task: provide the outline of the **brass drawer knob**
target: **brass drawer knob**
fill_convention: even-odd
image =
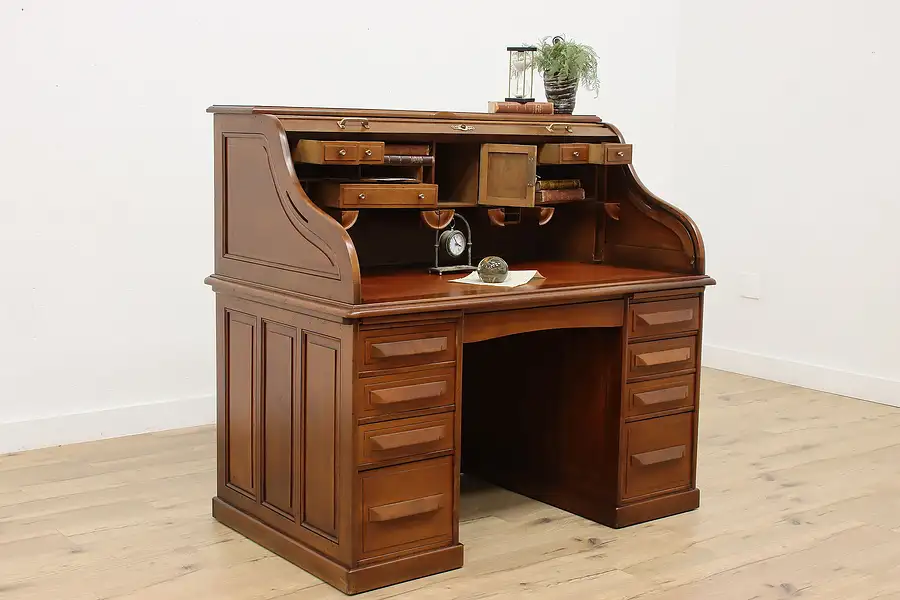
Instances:
[[[418,195],[418,199],[423,200],[425,199],[425,194],[423,193],[419,193]]]
[[[617,156],[622,157],[626,156],[625,155],[624,151],[618,151],[617,154]]]
[[[366,149],[364,152],[365,155],[368,156],[372,156],[372,152],[371,149]]]
[[[361,193],[358,195],[358,199],[363,200],[367,197],[366,196],[365,193]]]
[[[339,155],[342,156],[346,156],[347,153],[345,149],[341,148],[338,152]]]
[[[574,151],[572,154],[573,157],[578,158],[580,155],[578,151]]]

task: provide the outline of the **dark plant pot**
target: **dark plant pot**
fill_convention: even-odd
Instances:
[[[572,114],[575,108],[576,94],[578,87],[578,79],[561,79],[557,76],[552,76],[544,74],[543,78],[546,97],[548,101],[554,103],[554,113],[563,114]]]

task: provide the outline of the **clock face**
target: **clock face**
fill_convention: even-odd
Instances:
[[[466,239],[462,232],[456,231],[447,239],[446,246],[447,251],[452,257],[456,258],[462,255],[466,246]]]

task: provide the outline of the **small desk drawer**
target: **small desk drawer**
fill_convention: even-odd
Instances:
[[[427,364],[456,360],[456,332],[457,328],[455,322],[434,325],[398,327],[387,329],[364,330],[360,332],[359,351],[361,355],[358,362],[361,371]]]
[[[696,364],[696,335],[672,339],[628,344],[627,353],[627,375],[629,379],[637,377],[666,373],[695,368]]]
[[[626,386],[624,417],[630,417],[643,416],[665,411],[687,408],[695,406],[695,374],[690,374],[677,377],[653,380],[630,384]]]
[[[588,163],[589,145],[587,144],[560,144],[560,162],[568,164],[577,163]]]
[[[605,164],[630,164],[632,161],[632,154],[633,148],[631,144],[604,144],[605,152]]]
[[[620,493],[621,499],[626,500],[660,493],[671,492],[689,487],[691,483],[693,460],[693,412],[625,424],[624,443],[625,447],[623,477]]]
[[[433,184],[340,184],[336,186],[332,184],[325,187],[339,187],[336,194],[330,190],[325,196],[326,205],[342,208],[363,208],[367,207],[400,208],[432,207],[436,205],[437,193],[437,186]]]
[[[367,164],[373,163],[376,164],[380,164],[384,162],[384,142],[359,142],[359,159],[360,163]]]
[[[629,337],[640,337],[669,334],[691,331],[695,331],[699,328],[700,306],[700,297],[691,298],[632,304],[629,310],[628,333]]]
[[[455,405],[455,389],[456,371],[453,367],[422,372],[375,376],[361,379],[356,387],[356,408],[358,416],[363,417],[383,415],[421,409]]]
[[[452,541],[453,531],[453,490],[454,470],[451,456],[404,465],[368,471],[361,474],[363,559],[431,546],[445,545]]]
[[[410,458],[435,452],[452,451],[454,444],[454,412],[423,417],[409,418],[365,425],[358,427],[357,460],[359,466],[371,466],[383,461]]]
[[[292,153],[292,159],[296,162],[319,164],[358,164],[359,158],[359,143],[350,141],[337,141],[299,140]]]

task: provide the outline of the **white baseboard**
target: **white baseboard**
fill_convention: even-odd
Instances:
[[[180,428],[196,426],[214,423],[216,418],[215,396],[209,395],[162,402],[130,406],[23,421],[0,423],[0,454],[53,446]]]
[[[839,370],[822,366],[798,362],[711,345],[704,344],[702,351],[702,362],[704,366],[845,396],[900,407],[900,380],[895,380]]]

